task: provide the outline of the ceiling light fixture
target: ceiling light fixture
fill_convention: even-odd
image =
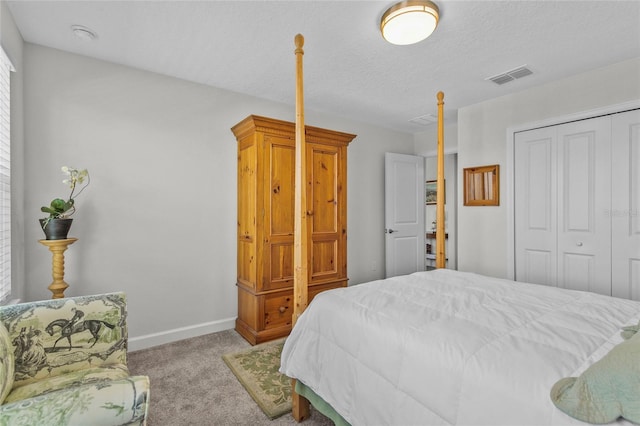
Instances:
[[[439,20],[439,10],[436,4],[430,1],[413,1],[409,0],[400,2],[389,8],[383,15],[381,19],[380,28],[383,38],[392,44],[401,45],[407,45],[416,43],[425,39],[431,35],[436,28]]]
[[[71,25],[71,29],[75,36],[80,39],[86,41],[90,41],[94,40],[98,38],[97,34],[91,29],[81,25]]]

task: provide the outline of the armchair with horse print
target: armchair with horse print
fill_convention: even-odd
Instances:
[[[0,307],[0,425],[146,425],[148,406],[149,379],[145,376],[130,376],[127,367],[127,348],[126,299],[124,293],[58,299]]]

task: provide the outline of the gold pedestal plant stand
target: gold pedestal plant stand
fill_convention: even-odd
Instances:
[[[52,262],[52,273],[53,281],[48,288],[53,294],[52,299],[64,298],[64,292],[69,286],[64,280],[64,253],[69,245],[73,244],[78,238],[66,238],[68,239],[52,240],[39,240],[40,243],[48,247],[53,255]]]

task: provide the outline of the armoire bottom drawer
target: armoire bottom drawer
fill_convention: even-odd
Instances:
[[[264,330],[286,326],[290,327],[292,322],[293,304],[293,295],[292,291],[264,295]]]

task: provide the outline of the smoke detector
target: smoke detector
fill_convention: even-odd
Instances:
[[[72,25],[71,28],[72,31],[76,37],[84,41],[92,41],[98,38],[97,34],[89,28],[81,25]]]

